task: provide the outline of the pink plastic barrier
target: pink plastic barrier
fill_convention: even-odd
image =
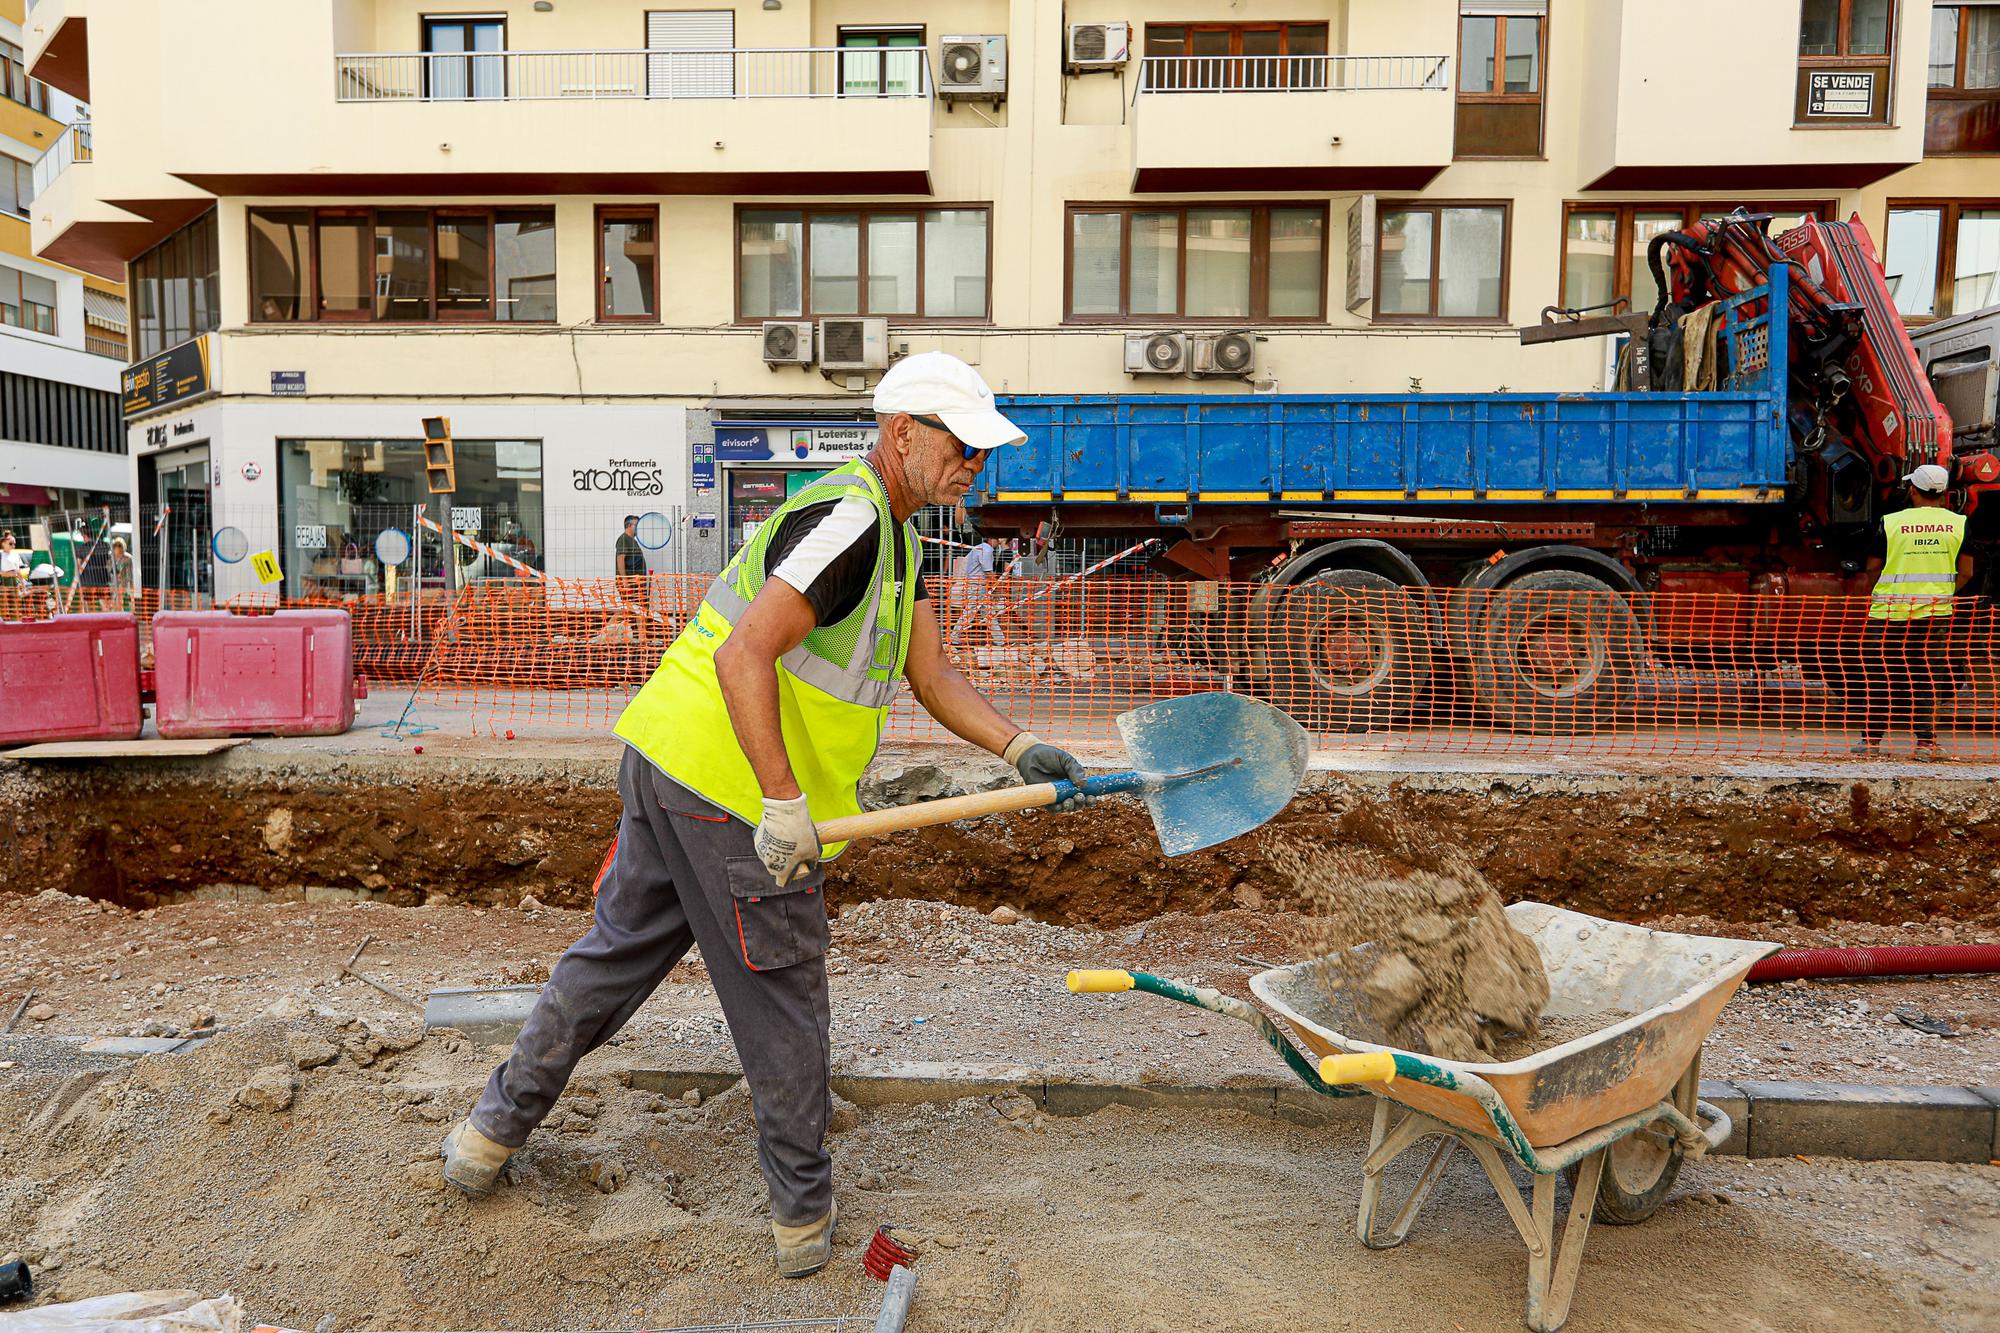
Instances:
[[[65,740],[137,738],[142,728],[137,623],[129,613],[67,615],[36,623],[0,622],[0,745]]]
[[[286,735],[338,735],[353,725],[355,706],[351,622],[342,610],[295,610],[266,615],[241,615],[225,612],[163,612],[154,617],[155,725],[163,738],[189,738],[263,734]]]

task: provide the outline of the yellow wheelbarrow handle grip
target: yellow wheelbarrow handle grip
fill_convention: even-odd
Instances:
[[[1066,976],[1066,986],[1071,993],[1116,993],[1128,991],[1134,988],[1134,980],[1130,971],[1114,969],[1082,969],[1069,971]]]
[[[1390,1082],[1397,1076],[1394,1052],[1379,1051],[1373,1052],[1331,1055],[1323,1058],[1317,1068],[1321,1079],[1330,1086],[1361,1083]]]

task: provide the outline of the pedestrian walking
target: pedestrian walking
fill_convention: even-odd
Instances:
[[[132,610],[133,564],[122,536],[111,541],[109,568],[109,609],[122,612]]]
[[[644,549],[637,540],[636,534],[639,516],[627,514],[622,521],[622,531],[615,541],[614,552],[614,575],[621,600],[644,609],[647,600],[645,582],[647,567]]]
[[[1926,464],[1904,477],[1910,507],[1883,519],[1884,554],[1868,562],[1877,573],[1862,639],[1865,710],[1863,739],[1854,747],[1857,754],[1877,754],[1891,724],[1908,725],[1916,739],[1915,758],[1932,759],[1939,755],[1935,718],[1935,697],[1953,685],[1951,631],[1957,592],[1972,580],[1973,558],[1962,552],[1967,519],[1948,506],[1949,474],[1943,466]]]
[[[1007,721],[950,663],[919,573],[919,540],[909,520],[925,504],[948,504],[967,493],[991,450],[1023,440],[972,367],[942,352],[900,359],[874,392],[878,440],[868,455],[816,479],[782,504],[730,561],[615,728],[626,747],[618,779],[624,807],[614,848],[598,881],[593,928],[561,957],[506,1062],[495,1070],[476,1106],[443,1142],[444,1179],[467,1194],[483,1194],[553,1105],[578,1061],[618,1032],[689,949],[698,943],[750,1085],[779,1273],[802,1278],[826,1265],[837,1214],[825,1135],[831,1108],[824,863],[843,849],[819,844],[814,822],[859,812],[857,789],[902,678],[926,710],[951,732],[1013,764],[1025,783],[1084,778],[1077,759]]]

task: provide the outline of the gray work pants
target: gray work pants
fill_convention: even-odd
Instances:
[[[831,1111],[828,985],[824,962],[829,932],[819,869],[780,891],[753,852],[753,828],[674,782],[628,746],[618,775],[623,808],[615,849],[597,892],[594,925],[558,962],[505,1063],[495,1070],[470,1118],[475,1129],[502,1145],[519,1146],[548,1113],[579,1060],[618,1032],[693,944],[698,944],[749,1082],[774,1221],[801,1226],[824,1217],[831,1205],[831,1163],[822,1143]]]

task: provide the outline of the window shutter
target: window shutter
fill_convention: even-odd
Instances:
[[[1347,232],[1346,309],[1354,313],[1374,299],[1375,258],[1377,220],[1376,195],[1361,195],[1349,208],[1346,221]]]
[[[1506,16],[1537,17],[1546,16],[1548,7],[1547,0],[1463,0],[1460,6],[1460,16]]]
[[[647,50],[671,54],[648,55],[648,97],[731,97],[735,95],[734,42],[734,10],[709,11],[647,11],[646,16]],[[688,54],[716,50],[716,55]]]

